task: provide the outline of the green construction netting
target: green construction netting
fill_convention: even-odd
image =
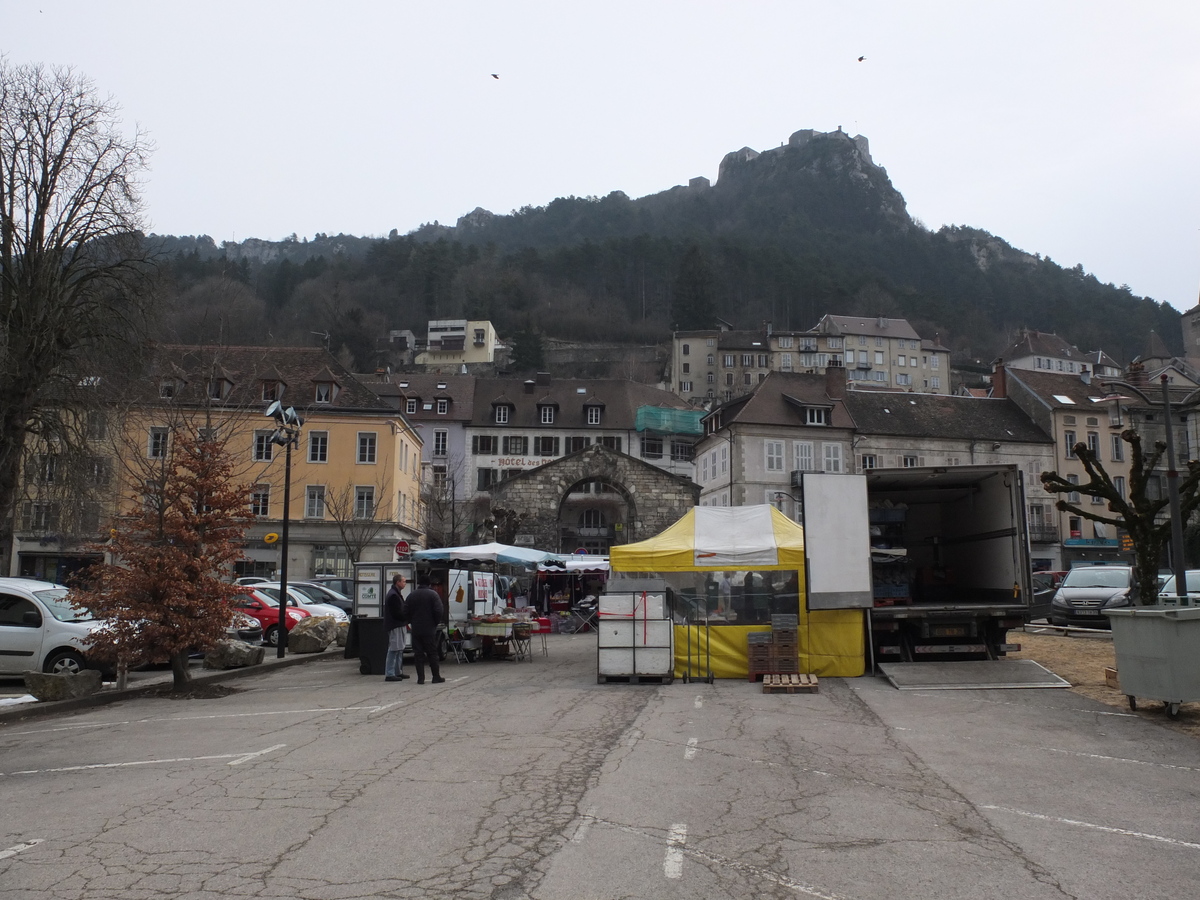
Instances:
[[[637,408],[636,419],[636,431],[648,431],[669,434],[703,434],[702,417],[706,412],[702,410],[693,410],[675,409],[647,406]]]

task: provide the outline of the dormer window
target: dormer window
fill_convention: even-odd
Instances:
[[[829,409],[816,407],[807,407],[805,410],[805,425],[829,425]]]
[[[448,413],[449,403],[449,399],[437,399],[437,415],[445,415]]]
[[[272,380],[264,380],[262,383],[262,396],[261,398],[263,402],[272,402],[280,399],[282,392],[280,382]]]
[[[163,379],[159,385],[159,395],[161,399],[172,399],[176,397],[178,389],[178,382],[174,379]]]
[[[507,424],[509,420],[509,407],[506,405],[497,405],[495,408],[495,424]]]
[[[419,405],[419,398],[407,398],[406,403],[405,410],[407,414],[411,415],[417,413]]]
[[[331,404],[336,396],[337,385],[331,382],[315,382],[314,402],[320,404]]]
[[[210,400],[224,400],[228,395],[232,385],[227,379],[221,378],[213,378],[208,381],[207,388],[207,395]]]
[[[601,418],[602,408],[598,406],[590,406],[586,408],[587,424],[593,426],[597,426],[601,424]]]
[[[555,419],[555,408],[550,405],[544,405],[540,407],[540,423],[546,425],[553,424]]]

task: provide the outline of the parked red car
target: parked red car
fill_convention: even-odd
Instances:
[[[246,594],[234,604],[234,608],[256,619],[262,626],[264,643],[271,646],[277,646],[279,642],[279,605],[277,600],[250,588]],[[297,622],[310,615],[307,611],[290,605],[285,613],[285,627],[290,632]]]

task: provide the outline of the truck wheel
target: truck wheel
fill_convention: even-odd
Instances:
[[[44,672],[51,674],[79,674],[85,667],[84,658],[78,653],[71,650],[61,650],[51,655],[44,664]]]
[[[1131,711],[1136,711],[1137,707],[1137,703],[1135,695],[1127,695],[1128,703],[1129,707]]]

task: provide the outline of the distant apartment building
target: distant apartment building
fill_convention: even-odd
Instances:
[[[1077,375],[1090,372],[1096,377],[1120,378],[1122,370],[1120,364],[1102,350],[1083,351],[1056,334],[1022,328],[1016,333],[1013,339],[1000,356],[1000,360],[1007,368]]]
[[[823,374],[829,367],[845,368],[851,387],[910,391],[935,394],[950,394],[949,350],[937,341],[921,338],[905,319],[897,319],[825,315],[813,329],[801,332],[775,332],[768,326],[761,331],[714,330],[677,332],[673,339],[671,391],[694,405],[712,407],[752,392],[769,372]]]
[[[715,405],[749,393],[773,369],[768,332],[762,332],[712,329],[698,331],[676,332],[672,344],[672,380],[671,391],[694,406]]]
[[[489,364],[494,362],[498,343],[496,332],[490,321],[475,321],[464,319],[429,320],[427,327],[426,349],[416,355],[415,364],[426,367],[451,367],[476,364]]]

